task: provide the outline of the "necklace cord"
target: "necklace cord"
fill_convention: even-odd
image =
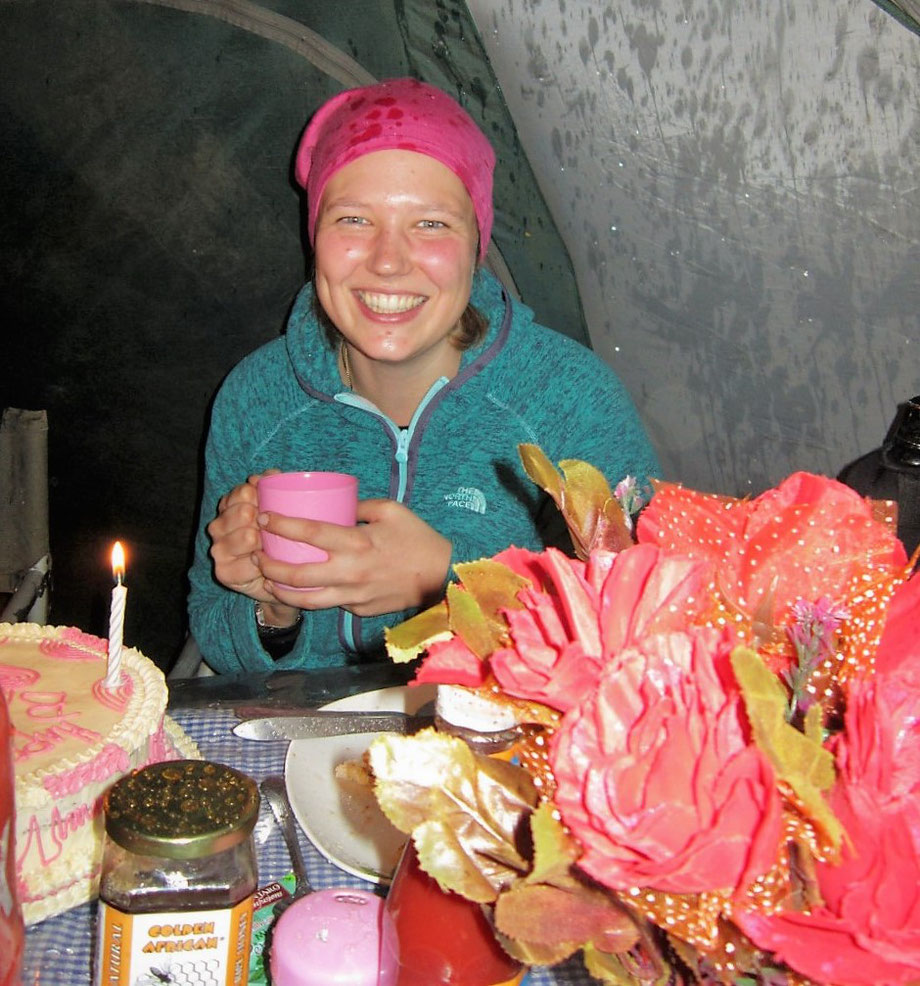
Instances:
[[[340,345],[340,349],[344,382],[349,390],[354,390],[351,370],[348,357],[347,346],[343,339]]]

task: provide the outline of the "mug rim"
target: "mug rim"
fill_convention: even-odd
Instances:
[[[258,481],[259,488],[264,483],[266,488],[287,492],[328,492],[338,490],[350,490],[357,487],[357,477],[352,474],[326,471],[304,471],[283,472],[261,477]]]

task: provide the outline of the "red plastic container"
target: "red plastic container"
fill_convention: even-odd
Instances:
[[[435,880],[421,869],[411,840],[405,849],[387,897],[387,908],[393,918],[399,939],[400,971],[397,986],[520,986],[527,970],[505,953],[496,940],[490,924],[479,905],[457,894],[442,891]]]
[[[11,731],[6,701],[0,689],[0,986],[19,986],[22,954],[24,943],[24,928],[21,910],[18,904],[14,839],[15,824],[14,811],[14,774],[11,749]]]

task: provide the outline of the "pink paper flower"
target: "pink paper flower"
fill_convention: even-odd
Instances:
[[[839,771],[849,782],[871,790],[880,804],[903,799],[920,799],[920,577],[915,577],[896,589],[890,604],[884,631],[876,655],[875,674],[852,684],[849,690],[844,731],[834,741]],[[920,844],[920,829],[916,835]]]
[[[775,861],[780,830],[781,804],[772,769],[763,754],[749,742],[738,690],[729,663],[731,639],[713,629],[685,633],[657,634],[630,647],[605,668],[593,696],[564,718],[550,755],[557,786],[555,802],[584,852],[578,865],[602,884],[619,891],[642,886],[682,894],[743,887]]]
[[[851,841],[840,864],[818,863],[816,875],[823,904],[806,913],[784,911],[771,915],[755,912],[736,912],[733,919],[757,947],[769,950],[799,973],[815,981],[843,986],[892,986],[916,982],[920,975],[920,847],[916,840],[918,805],[913,799],[882,807],[871,789],[842,782],[829,800]]]
[[[529,568],[537,586],[518,595],[525,608],[505,611],[513,644],[491,655],[493,676],[508,694],[565,711],[577,704],[591,692],[604,666],[636,639],[684,627],[695,612],[706,604],[707,566],[684,558],[668,558],[653,545],[635,546],[618,554],[594,553],[586,566],[551,549],[541,556],[542,566]],[[524,575],[521,565],[515,570]]]
[[[895,590],[877,655],[875,675],[853,682],[849,691],[844,730],[834,740],[839,776],[828,802],[848,836],[840,863],[817,862],[816,876],[822,904],[808,913],[782,912],[772,915],[737,912],[734,919],[758,947],[776,951],[778,957],[809,978],[842,986],[871,986],[907,983],[920,979],[920,715],[920,580],[916,577]]]
[[[418,670],[413,683],[418,684],[426,683],[459,685],[474,688],[484,684],[488,676],[488,665],[475,654],[458,635],[433,644],[428,648],[428,655]]]

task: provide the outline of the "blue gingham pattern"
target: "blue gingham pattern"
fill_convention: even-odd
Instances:
[[[86,904],[27,928],[22,984],[49,986],[90,986],[92,979],[92,957],[95,915],[95,904]],[[230,711],[198,710],[177,710],[172,717],[197,745],[203,757],[237,767],[259,782],[267,774],[283,772],[288,742],[257,742],[240,739],[231,730],[237,719]],[[260,885],[264,885],[290,872],[291,863],[280,832],[267,805],[263,804],[255,831]],[[367,883],[339,869],[325,859],[301,832],[300,839],[311,885],[316,889],[346,886],[368,889]],[[552,969],[533,969],[526,980],[526,986],[588,986],[595,982],[585,971],[580,961],[576,959]]]

